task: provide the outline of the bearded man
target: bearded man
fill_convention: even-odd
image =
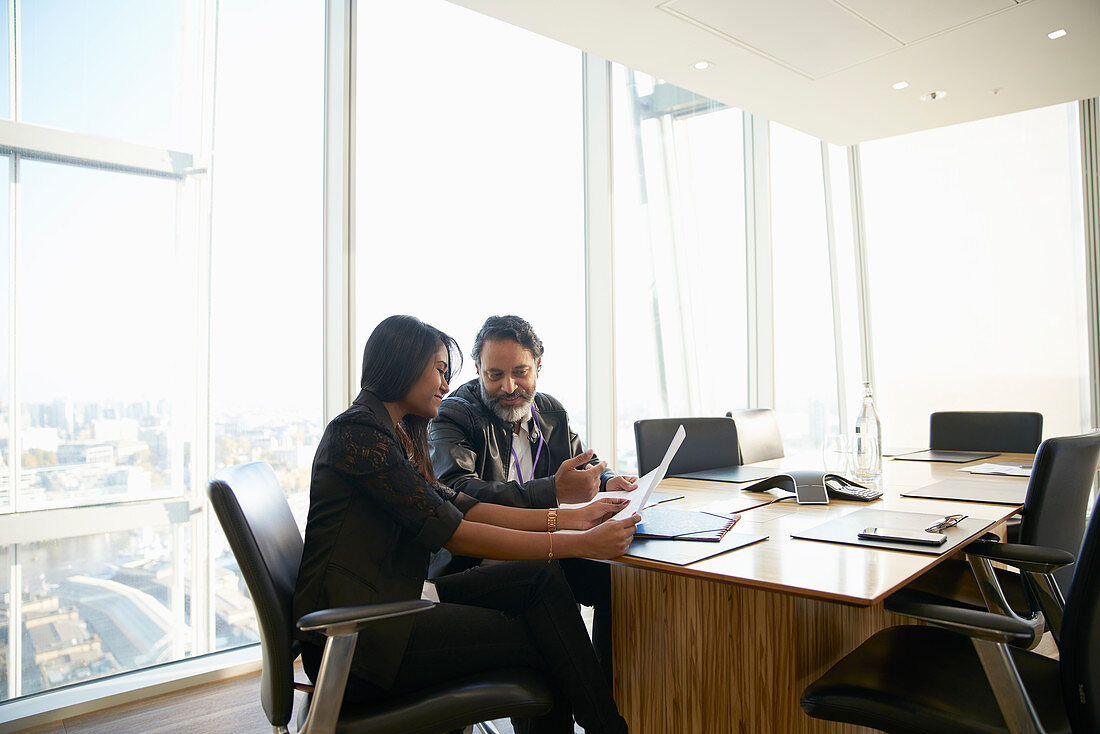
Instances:
[[[433,469],[441,482],[481,501],[520,507],[554,509],[560,504],[590,501],[598,490],[633,490],[638,477],[616,475],[585,446],[569,426],[567,410],[557,399],[535,390],[545,347],[528,322],[516,315],[488,317],[475,339],[471,355],[479,376],[458,388],[443,402],[428,431]],[[594,606],[593,641],[599,658],[610,675],[610,615],[609,566],[581,559],[568,559],[560,562],[578,603]],[[444,550],[433,559],[430,573],[433,577],[462,571],[478,565],[481,559],[455,558]]]

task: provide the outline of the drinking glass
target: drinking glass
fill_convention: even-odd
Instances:
[[[856,478],[864,481],[876,479],[879,462],[877,439],[873,436],[865,434],[856,434],[852,437],[851,450],[851,455],[853,463],[853,471]]]
[[[849,454],[848,437],[844,434],[832,434],[826,436],[823,444],[822,451],[823,464],[825,472],[842,475],[848,470]]]

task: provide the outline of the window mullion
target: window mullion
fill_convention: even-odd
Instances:
[[[774,353],[774,333],[771,228],[770,164],[769,120],[744,112],[745,203],[747,276],[748,349],[749,353],[748,392],[750,407],[775,407]]]
[[[843,333],[843,320],[837,254],[836,232],[833,205],[830,159],[827,141],[820,141],[828,252],[831,304],[834,335],[834,344],[836,375],[838,418],[838,431],[845,432],[848,421]]]
[[[858,307],[860,334],[860,347],[862,359],[861,370],[862,381],[876,385],[874,377],[874,366],[869,285],[864,207],[862,189],[862,174],[860,158],[860,148],[858,144],[848,147],[848,156],[855,255],[855,269],[857,281]]]
[[[582,60],[584,138],[585,253],[587,354],[586,359],[587,385],[586,440],[590,446],[599,446],[602,454],[612,460],[618,456],[616,441],[617,437],[615,372],[613,237],[612,203],[613,199],[611,104],[611,63],[585,53]]]

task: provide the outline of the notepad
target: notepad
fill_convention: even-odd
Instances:
[[[689,472],[672,475],[678,478],[694,479],[735,483],[742,483],[760,480],[775,475],[782,470],[776,469],[736,465]]]
[[[655,506],[644,511],[641,515],[642,519],[636,528],[635,538],[648,538],[718,542],[741,517],[737,515],[726,515],[674,508]]]
[[[1028,485],[1023,482],[1010,484],[1002,483],[990,483],[979,480],[943,480],[915,489],[902,492],[901,496],[906,497],[1014,505],[1023,505],[1026,499]]]
[[[674,540],[652,539],[634,539],[625,556],[683,566],[689,565],[708,558],[732,551],[767,540],[769,536],[764,534],[744,534],[729,531],[719,543],[685,543]]]
[[[791,533],[792,538],[903,551],[935,555],[942,555],[953,550],[990,524],[990,520],[977,517],[964,518],[958,525],[941,531],[949,538],[943,545],[920,545],[895,541],[860,538],[859,533],[867,527],[881,527],[922,530],[930,524],[943,519],[943,515],[872,509],[864,509],[828,521],[822,524]]]

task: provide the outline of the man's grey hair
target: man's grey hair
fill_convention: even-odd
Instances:
[[[492,316],[486,320],[476,336],[471,354],[475,365],[481,366],[481,353],[485,340],[513,340],[530,351],[536,361],[540,359],[544,352],[543,344],[528,321],[518,316],[510,315]]]

